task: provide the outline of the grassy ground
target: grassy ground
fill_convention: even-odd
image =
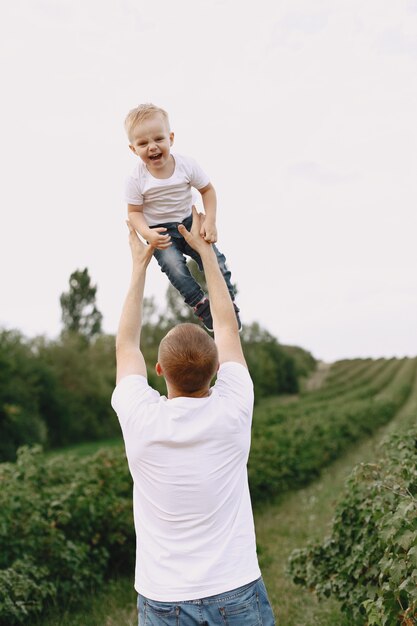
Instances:
[[[135,607],[136,599],[136,593],[134,592],[132,580],[128,579],[112,580],[105,589],[77,604],[56,607],[48,617],[42,617],[38,622],[32,621],[32,626],[137,626],[137,616]]]
[[[329,531],[334,507],[346,478],[356,464],[374,460],[378,457],[378,447],[382,439],[393,430],[415,422],[417,411],[417,378],[413,390],[407,402],[392,422],[377,432],[373,437],[358,445],[322,472],[320,479],[303,489],[287,494],[281,501],[269,504],[255,511],[255,519],[260,562],[266,586],[280,626],[350,626],[349,616],[342,616],[337,602],[330,600],[319,604],[307,590],[293,584],[286,571],[288,556],[294,548],[304,547],[308,540],[322,540]],[[106,589],[77,607],[63,607],[48,619],[44,619],[38,624],[44,626],[136,626],[137,622],[133,578],[112,582]]]
[[[331,600],[319,604],[313,595],[303,588],[293,584],[286,571],[288,558],[293,549],[303,547],[310,540],[322,540],[330,530],[332,516],[337,498],[350,471],[357,463],[375,458],[374,450],[375,439],[361,445],[323,471],[321,478],[308,487],[288,495],[280,502],[266,506],[260,511],[255,511],[257,539],[260,549],[260,562],[267,589],[279,624],[286,626],[340,626],[349,624],[349,620],[342,617],[338,603]]]

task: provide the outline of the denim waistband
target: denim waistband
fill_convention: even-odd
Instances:
[[[168,229],[175,229],[177,228],[179,224],[183,224],[186,226],[192,222],[192,214],[191,214],[185,218],[182,222],[177,221],[164,223],[155,224],[150,226],[150,228],[153,228],[164,227]]]
[[[262,577],[257,579],[238,588],[229,591],[199,599],[195,600],[182,601],[177,604],[181,604],[206,605],[208,604],[221,603],[236,598],[243,594],[253,586],[254,586],[260,581]]]

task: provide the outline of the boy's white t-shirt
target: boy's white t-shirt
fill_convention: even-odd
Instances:
[[[189,157],[171,153],[175,162],[175,168],[171,177],[162,179],[156,178],[150,173],[143,161],[139,159],[133,171],[126,181],[125,190],[125,199],[128,204],[143,206],[143,214],[149,226],[170,222],[181,222],[191,214],[191,208],[193,203],[192,188],[200,189],[204,187],[210,182],[208,177],[195,160]]]
[[[133,507],[137,542],[135,584],[137,592],[152,600],[169,602],[199,599],[232,590],[255,580],[261,576],[257,558],[254,524],[247,477],[247,462],[249,454],[253,405],[253,385],[247,369],[238,363],[228,362],[219,367],[217,380],[207,398],[180,397],[168,400],[149,386],[145,377],[134,374],[123,378],[113,392],[112,405],[119,417],[124,439],[129,467],[134,481]]]

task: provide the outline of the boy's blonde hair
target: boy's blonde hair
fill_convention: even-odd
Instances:
[[[176,389],[186,394],[197,392],[209,385],[217,370],[219,357],[215,342],[198,324],[184,323],[176,326],[163,338],[159,346],[158,359],[166,380],[175,385]]]
[[[169,120],[167,112],[163,109],[151,103],[144,103],[146,104],[141,104],[136,107],[129,112],[125,119],[125,129],[130,141],[132,137],[132,132],[135,127],[141,122],[146,119],[156,114],[161,114],[165,120],[169,130]]]

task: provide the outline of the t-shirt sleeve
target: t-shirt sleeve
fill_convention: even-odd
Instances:
[[[127,204],[137,205],[139,206],[144,204],[143,196],[140,189],[139,179],[131,175],[126,179],[125,184],[124,196]]]
[[[149,405],[160,400],[160,394],[149,385],[146,378],[140,375],[130,375],[123,378],[118,384],[113,392],[111,400],[111,404],[117,415],[124,435],[125,435],[127,430],[136,430],[141,421],[145,420],[147,409]]]
[[[196,161],[192,158],[186,156],[186,166],[191,185],[197,189],[201,189],[209,184],[210,180],[208,176]]]
[[[218,371],[217,378],[215,385],[216,392],[224,399],[229,399],[238,412],[240,418],[244,421],[251,421],[252,417],[254,401],[254,392],[253,383],[247,368],[239,363],[233,362],[226,362],[221,365]]]

